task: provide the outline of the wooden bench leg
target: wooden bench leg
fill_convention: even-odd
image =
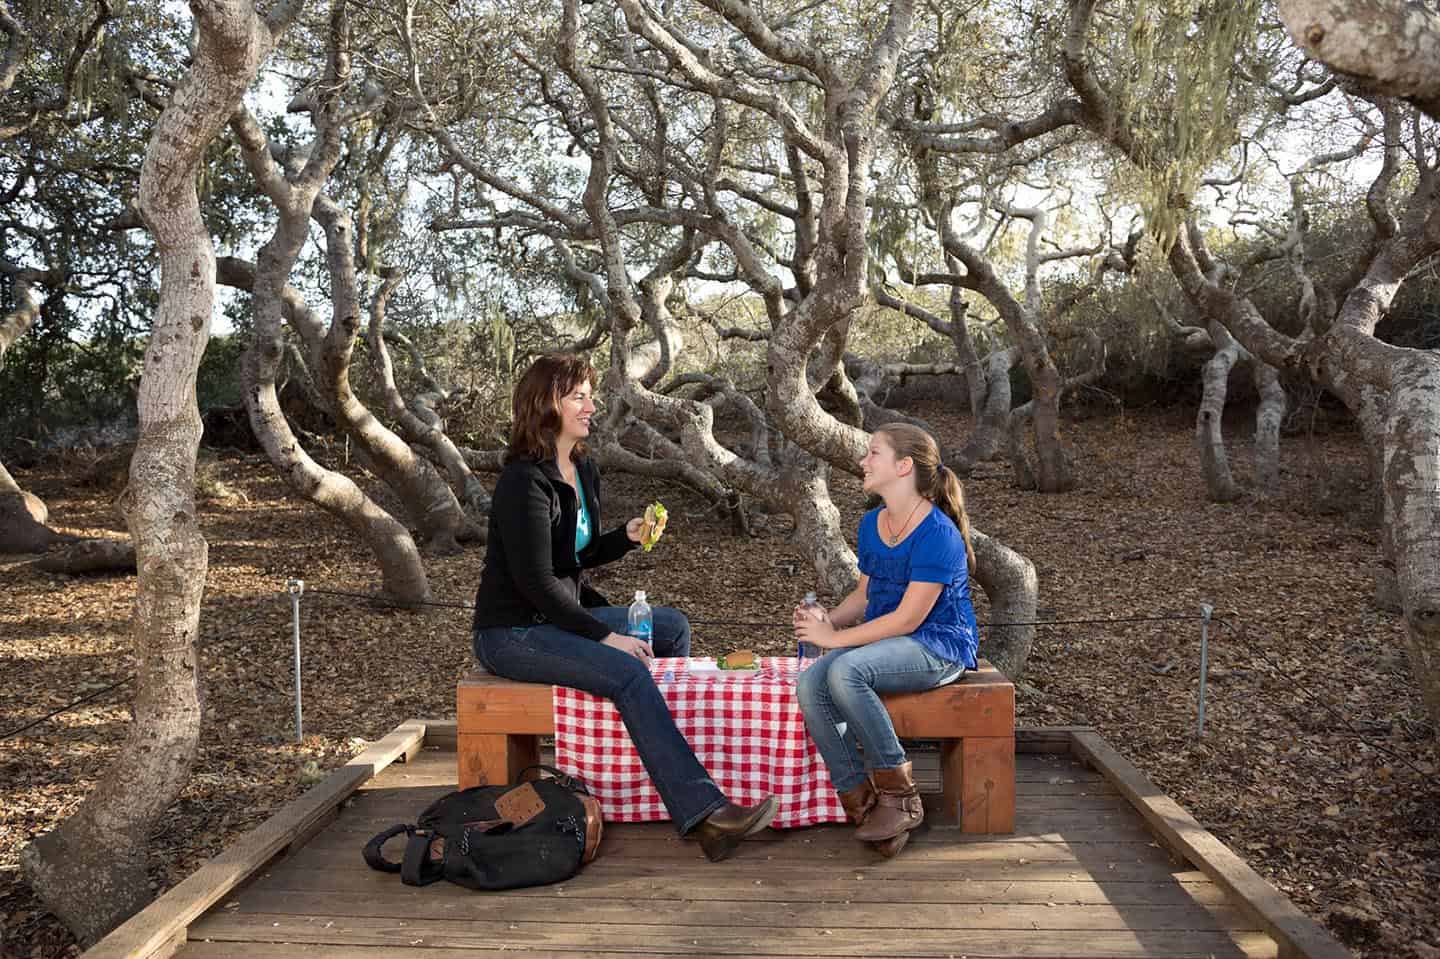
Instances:
[[[941,747],[941,769],[945,821],[958,822],[963,833],[1013,833],[1015,820],[1015,758],[1013,737],[972,737],[961,740],[945,740]]]
[[[457,779],[460,790],[480,785],[501,785],[514,782],[522,770],[539,762],[539,735],[523,735],[495,733],[460,733],[457,737],[457,754],[458,760]]]

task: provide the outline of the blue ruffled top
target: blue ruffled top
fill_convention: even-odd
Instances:
[[[868,577],[866,621],[896,611],[910,582],[942,583],[945,587],[922,625],[910,636],[941,658],[975,670],[978,634],[970,589],[967,554],[963,537],[953,521],[938,508],[932,508],[909,535],[894,547],[887,546],[878,532],[879,508],[866,513],[861,521],[858,535],[859,570]]]

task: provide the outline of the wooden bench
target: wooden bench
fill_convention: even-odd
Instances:
[[[995,667],[982,659],[979,670],[967,674],[960,682],[925,692],[884,697],[885,704],[901,738],[939,740],[943,803],[937,818],[941,823],[958,823],[963,833],[1012,833],[1015,827],[1015,770],[1014,687]],[[539,736],[554,734],[552,689],[550,685],[514,682],[477,669],[463,677],[457,688],[457,773],[459,788],[513,782],[523,768],[539,762]]]

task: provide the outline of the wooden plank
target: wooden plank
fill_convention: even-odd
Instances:
[[[453,784],[429,785],[428,780],[403,788],[378,787],[373,779],[345,809],[345,816],[330,827],[328,833],[376,831],[392,823],[411,817],[430,802],[454,788]],[[1016,822],[1023,828],[1034,828],[1048,823],[1060,828],[1077,824],[1086,816],[1094,823],[1126,821],[1140,822],[1139,815],[1118,793],[1113,791],[1104,795],[1021,795],[1017,804]],[[606,830],[644,824],[606,823]],[[922,794],[922,799],[932,798]]]
[[[566,923],[592,925],[642,923],[670,926],[810,926],[835,929],[907,929],[915,925],[938,929],[1038,929],[1178,930],[1253,929],[1246,915],[1236,907],[1173,906],[1057,905],[1052,906],[1000,905],[979,910],[967,905],[943,904],[914,908],[867,904],[760,902],[741,903],[673,901],[658,909],[618,900],[594,900],[570,905],[565,914]],[[554,906],[543,900],[477,895],[461,890],[443,895],[412,894],[378,897],[365,894],[263,891],[250,892],[225,908],[226,915],[261,913],[296,916],[324,915],[361,916],[374,918],[480,920],[502,917],[513,923],[555,922]]]
[[[388,959],[395,950],[373,946],[285,943],[217,942],[191,943],[185,954],[186,959],[290,959],[293,955],[316,959]],[[534,949],[521,945],[510,946],[508,952],[521,951],[526,959],[570,959],[579,954],[591,959],[629,959],[642,954],[648,959],[691,959],[708,953],[699,952],[699,939],[684,942],[682,951],[668,952],[623,948],[619,950],[592,945],[578,950]],[[968,939],[961,936],[946,951],[933,953],[897,952],[895,942],[880,950],[863,953],[856,949],[847,949],[848,944],[836,944],[831,955],[870,959],[883,956],[912,955],[972,959],[985,959],[989,956],[1015,957],[1015,951],[984,953],[970,949]],[[1273,941],[1258,942],[1253,937],[1233,945],[1241,955],[1255,959],[1273,959],[1275,954]],[[403,950],[404,959],[455,959],[455,950],[407,945]],[[1019,953],[1034,959],[1085,959],[1112,953],[1076,952],[1073,945],[1059,952],[1039,952]],[[1206,953],[1184,952],[1146,952],[1146,956],[1202,956]],[[743,955],[756,957],[778,955],[764,948]],[[1229,951],[1215,955],[1235,955]]]
[[[981,661],[981,668],[957,683],[922,692],[892,695],[883,698],[897,732],[902,737],[956,738],[970,736],[1014,737],[1014,687],[989,662]],[[552,686],[512,681],[487,673],[471,672],[457,684],[457,727],[461,737],[468,733],[554,734]]]
[[[957,742],[947,742],[941,751],[942,781],[947,809],[958,809],[961,830],[966,833],[1008,833],[1016,830],[1015,745],[1012,737],[968,737]]]
[[[298,833],[287,843],[286,850],[287,854],[292,855],[297,852],[338,819],[338,804],[319,816],[311,823]]]
[[[466,733],[497,733],[554,734],[552,688],[549,684],[521,683],[488,674],[468,674],[457,686],[457,727],[461,738]]]
[[[161,953],[198,915],[244,880],[318,820],[326,816],[361,784],[400,756],[409,754],[424,737],[424,726],[409,720],[362,752],[303,795],[288,804],[120,926],[83,954],[88,959],[144,959]]]
[[[1187,863],[1177,864],[1165,856],[1137,856],[1123,847],[1117,847],[1115,856],[1078,860],[1063,851],[1034,850],[1039,860],[1027,856],[999,858],[965,855],[970,851],[937,845],[913,850],[913,854],[891,862],[858,843],[855,848],[793,847],[747,859],[753,869],[763,869],[763,875],[788,879],[825,874],[850,878],[863,873],[878,879],[921,880],[936,877],[952,880],[1000,880],[1046,882],[1204,882],[1208,877]],[[643,856],[647,850],[631,847],[618,851],[605,849],[585,870],[586,879],[598,881],[609,875],[641,877],[683,877],[688,881],[704,882],[716,876],[715,869],[689,845],[678,854]],[[361,865],[358,853],[352,850],[351,855],[329,865],[333,868],[357,868]],[[277,865],[268,875],[275,876],[286,866]],[[388,850],[392,859],[399,859],[399,849]]]
[[[1251,912],[1258,924],[1276,940],[1282,959],[1351,959],[1351,953],[1316,922],[1304,914],[1285,896],[1193,818],[1190,813],[1156,786],[1096,733],[1080,732],[1072,739],[1078,754],[1093,764],[1125,795],[1162,839],[1205,873]]]
[[[1068,755],[1071,751],[1071,741],[1073,733],[1078,730],[1090,730],[1094,727],[1082,726],[1065,726],[1033,727],[1017,726],[1015,732],[1017,754],[1041,754]]]
[[[1017,745],[1016,772],[1017,782],[1064,784],[1092,784],[1105,793],[1115,793],[1114,789],[1101,774],[1085,767],[1071,756],[1052,754],[1025,754]],[[449,771],[449,783],[454,783],[455,755],[453,749],[431,749],[427,747],[407,768],[392,767],[376,781],[381,784],[391,778]],[[938,743],[928,740],[917,744],[912,741],[908,747],[916,778],[923,782],[938,783],[940,771]],[[542,761],[553,763],[553,750],[547,747],[541,749]]]
[[[931,823],[933,838],[957,844],[970,844],[992,840],[1001,843],[1033,840],[1034,836],[1059,834],[1069,841],[1103,839],[1150,842],[1153,838],[1133,809],[1022,810],[1011,834],[957,834],[953,828]],[[311,847],[324,848],[364,843],[369,837],[396,823],[414,819],[426,800],[420,799],[376,807],[357,806],[347,810],[343,821],[338,821],[311,842]],[[791,845],[862,846],[851,842],[853,830],[845,825],[838,825],[789,830],[772,830],[757,837],[763,841],[787,842]],[[605,826],[607,841],[623,836],[644,837],[628,830],[638,826],[655,826],[652,845],[680,845],[669,823],[649,824],[610,824]]]
[[[1185,874],[1202,881],[1180,882],[1172,877],[1157,881],[1115,881],[1092,878],[1024,881],[1011,878],[973,879],[962,869],[938,869],[918,880],[912,872],[898,872],[893,880],[882,863],[866,869],[781,868],[754,855],[734,860],[732,868],[712,868],[695,877],[689,870],[659,868],[640,870],[632,863],[594,861],[578,876],[562,884],[513,890],[506,894],[545,898],[738,901],[967,903],[982,906],[1009,903],[1183,905],[1193,901],[1216,905],[1227,902],[1222,889],[1192,873]],[[315,859],[286,860],[272,867],[252,889],[326,892],[363,892],[388,896],[404,889],[397,876],[365,868],[357,850],[340,869],[332,861],[322,870]],[[683,887],[677,887],[677,876],[686,876]]]
[[[691,951],[703,955],[843,956],[893,954],[896,945],[894,932],[848,928],[842,932],[809,926],[679,928],[637,923],[603,926],[604,939],[593,926],[571,926],[553,921],[523,924],[504,920],[397,919],[322,915],[305,917],[273,914],[217,915],[207,918],[202,937],[217,940],[384,946],[401,950],[419,946],[491,950],[520,948],[589,954],[596,946],[639,953]],[[958,942],[955,931],[913,925],[905,931],[904,951],[911,956],[950,956],[962,949],[967,956],[1067,956],[1146,957],[1157,955],[1211,959],[1246,956],[1236,941],[1259,945],[1262,933],[1213,930],[1086,931],[1082,937],[1069,930],[971,929]]]
[[[602,899],[609,884],[626,881],[665,881],[682,884],[685,890],[720,882],[763,880],[803,898],[806,884],[822,880],[848,887],[852,883],[872,882],[891,886],[934,881],[988,883],[1006,890],[1005,895],[1030,896],[1016,901],[1032,901],[1041,894],[1090,896],[1098,886],[1123,891],[1130,903],[1143,903],[1148,892],[1140,886],[1193,889],[1221,904],[1229,900],[1202,872],[1157,862],[1115,862],[1116,869],[1087,869],[1068,862],[1014,863],[925,861],[892,863],[875,856],[854,860],[814,858],[803,861],[781,857],[747,858],[748,870],[732,870],[717,874],[698,853],[692,859],[643,862],[630,859],[598,859],[585,868],[584,879],[570,880]],[[380,873],[351,877],[350,872],[364,869],[357,852],[339,864],[329,863],[327,868],[347,870],[338,877],[305,881],[299,866],[286,863],[274,867],[252,888],[269,890],[284,889],[309,892],[358,892],[366,889],[378,895],[400,895],[401,887],[395,877]],[[843,894],[863,899],[868,893],[852,890]],[[303,868],[314,868],[313,859]],[[1040,890],[1033,896],[1026,890]]]
[[[1017,726],[1015,732],[1017,754],[1041,754],[1066,755],[1071,752],[1071,734],[1077,730],[1094,730],[1091,726],[1066,726],[1032,727]],[[457,738],[457,722],[453,719],[423,719],[426,729],[425,749],[455,751]]]
[[[768,869],[790,864],[811,868],[820,863],[842,866],[887,864],[887,869],[898,873],[915,868],[932,868],[932,864],[971,873],[972,868],[993,868],[997,870],[1043,864],[1100,877],[1125,878],[1125,865],[1140,864],[1173,874],[1177,863],[1189,867],[1151,837],[1121,841],[1067,842],[1006,841],[1002,844],[975,842],[911,842],[904,860],[885,860],[869,847],[846,836],[839,841],[806,838],[787,838],[777,834],[761,834],[749,841],[741,854],[746,861],[765,864]],[[665,837],[641,837],[607,828],[598,853],[600,860],[664,863],[670,868],[705,864],[693,841],[681,841],[671,832]],[[359,858],[359,851],[379,829],[312,842],[307,848],[305,863],[328,863],[328,868],[345,867],[347,855]]]
[[[1024,854],[1011,850],[1056,847],[1086,848],[1099,844],[1119,846],[1163,848],[1137,821],[1132,824],[1103,826],[1065,831],[1020,830],[1012,834],[962,834],[952,827],[924,829],[912,833],[910,844],[919,847],[941,846],[959,848],[983,845],[987,854],[999,858],[1013,858]],[[763,850],[764,855],[786,856],[800,847],[824,850],[815,857],[832,858],[835,850],[865,849],[863,845],[854,841],[852,827],[836,826],[805,830],[802,839],[791,838],[790,831],[766,831],[748,839],[746,849]],[[662,836],[648,840],[625,840],[611,828],[607,828],[600,855],[609,855],[611,850],[632,850],[636,854],[685,859],[698,854],[698,847],[692,842],[680,840],[668,825],[661,825]],[[362,847],[369,838],[396,823],[407,821],[405,816],[372,822],[365,828],[317,837],[303,851],[344,854]],[[413,811],[407,815],[413,820]]]
[[[459,733],[458,742],[456,780],[460,790],[480,785],[497,785],[515,782],[522,769],[540,762],[538,738],[531,734],[522,735],[488,732],[480,733],[467,731]]]
[[[958,870],[962,865],[989,866],[1008,876],[1017,868],[1051,864],[1082,876],[1112,879],[1131,878],[1116,870],[1125,864],[1149,863],[1152,879],[1173,873],[1178,860],[1150,837],[1127,841],[1059,842],[1028,841],[1003,843],[914,841],[904,859],[886,860],[867,845],[852,840],[847,829],[840,842],[765,833],[753,838],[744,849],[744,859],[765,863],[765,869],[786,868],[814,869],[821,863],[833,868],[883,865],[887,876],[909,871],[933,872],[937,866]],[[680,870],[695,867],[704,875],[715,875],[694,842],[678,840],[673,833],[647,836],[607,829],[595,865],[600,868],[639,868],[649,864]],[[358,860],[358,852],[380,827],[319,838],[300,853],[305,864],[320,868],[345,868]],[[392,838],[392,858],[398,857],[403,837]]]
[[[298,956],[308,959],[391,959],[397,951],[386,947],[347,945],[216,941],[192,943],[186,948],[183,959],[291,959]],[[457,953],[452,949],[436,949],[423,946],[407,947],[403,951],[403,959],[455,959]],[[591,949],[583,953],[589,959],[633,959],[635,952],[600,951]],[[554,959],[558,956],[573,959],[574,952],[557,953],[551,950],[535,951],[526,949],[521,953],[525,959]],[[696,954],[691,951],[679,953],[645,953],[646,959],[695,959]]]
[[[970,736],[993,737],[1014,737],[1014,687],[992,666],[983,662],[981,671],[969,674],[960,682],[922,692],[884,696],[883,700],[898,736],[905,737],[961,738]]]
[[[427,729],[424,744],[427,750],[433,749],[454,751],[456,745],[457,727],[456,721],[452,718],[445,719],[421,719]]]
[[[1010,861],[922,860],[888,861],[871,851],[853,858],[791,858],[787,850],[777,855],[749,859],[750,869],[763,878],[794,883],[825,875],[846,880],[921,881],[936,879],[951,881],[1013,881],[1017,883],[1207,883],[1209,877],[1197,869],[1161,861],[1118,861],[1110,867],[1088,868],[1072,863],[1017,863]],[[689,858],[657,858],[647,861],[603,854],[585,868],[586,881],[597,883],[615,878],[670,878],[703,885],[718,876],[706,859],[692,850]],[[361,868],[359,850],[329,868]],[[268,875],[275,875],[289,865],[277,865]],[[399,850],[394,850],[389,858],[399,861]],[[737,873],[719,873],[720,877],[732,877]]]

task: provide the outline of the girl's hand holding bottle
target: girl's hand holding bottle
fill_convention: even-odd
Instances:
[[[800,628],[805,624],[830,623],[829,613],[818,601],[816,592],[807,592],[801,604],[794,611],[793,622],[796,628],[797,648],[797,659],[817,658],[822,654],[818,651],[821,647],[817,644],[807,644],[806,639]]]
[[[834,641],[836,633],[834,625],[829,621],[828,614],[822,619],[815,618],[809,609],[797,610],[795,621],[795,634],[797,641],[822,648],[833,648],[837,645]]]
[[[829,612],[822,606],[816,605],[801,605],[794,608],[793,617],[793,623],[797,626],[804,622],[812,622],[817,621],[830,622]]]

